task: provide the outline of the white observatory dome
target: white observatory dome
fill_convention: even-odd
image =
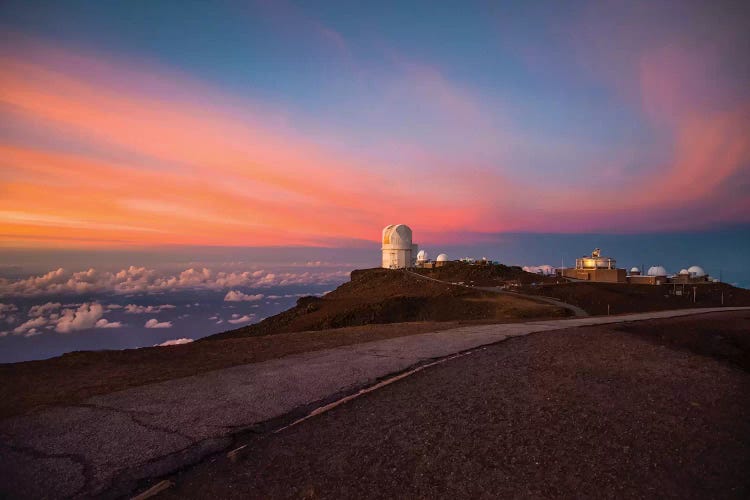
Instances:
[[[702,277],[706,276],[706,273],[702,267],[695,265],[690,267],[687,270],[691,277]]]
[[[426,251],[424,250],[420,250],[417,255],[417,261],[420,262],[424,262],[428,261],[428,255]]]
[[[630,271],[632,273],[639,273],[640,271],[641,270],[637,267],[632,267]]]
[[[687,269],[683,269],[679,271],[679,275],[689,275],[689,271]]]
[[[647,275],[650,276],[657,276],[662,277],[662,276],[666,277],[668,273],[667,273],[666,269],[662,266],[653,266],[648,270]]]
[[[410,250],[412,247],[412,230],[407,226],[403,224],[398,224],[396,225],[390,225],[384,228],[383,231],[382,243],[384,248]]]
[[[439,262],[447,262],[448,260],[448,256],[446,255],[448,254],[442,253],[438,255],[436,261]]]

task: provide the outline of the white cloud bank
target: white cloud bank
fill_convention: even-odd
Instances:
[[[249,295],[237,290],[231,290],[224,296],[224,301],[231,302],[254,301],[260,300],[264,298],[264,294],[259,294]]]
[[[171,304],[155,305],[144,306],[133,304],[129,304],[125,306],[125,313],[130,314],[143,314],[158,313],[164,310],[173,309],[177,307]]]
[[[187,338],[178,338],[180,339],[176,339],[168,340],[162,343],[154,345],[157,347],[181,345],[193,342],[193,339]]]
[[[6,313],[10,313],[18,311],[18,307],[13,304],[8,304],[0,303],[0,314]]]
[[[252,321],[253,317],[255,316],[254,314],[250,314],[242,316],[241,316],[237,314],[233,314],[233,319],[229,319],[228,322],[232,324],[237,324],[246,323]]]
[[[122,327],[124,325],[120,322],[111,322],[104,318],[102,318],[97,321],[95,325],[95,328],[109,328],[109,329]]]
[[[99,319],[103,317],[104,309],[100,303],[83,303],[77,310],[69,309],[64,309],[62,314],[58,320],[54,331],[61,333],[68,333],[74,331],[87,329],[95,327]]]
[[[149,329],[172,328],[173,325],[171,321],[159,322],[157,319],[153,318],[147,321],[144,326],[145,328]]]
[[[48,302],[40,305],[35,305],[30,308],[28,312],[28,317],[35,317],[44,316],[51,312],[59,309],[63,305],[58,302],[54,303],[52,302]]]
[[[59,312],[51,312],[58,311],[62,306],[58,303],[49,303],[32,306],[28,312],[29,319],[12,330],[14,335],[23,335],[27,337],[42,333],[41,328],[55,331],[59,333],[66,333],[95,328],[119,328],[124,325],[120,322],[111,322],[103,317],[105,310],[101,304],[94,302],[82,304],[76,308],[64,308]]]
[[[556,267],[549,265],[542,265],[538,266],[525,266],[522,268],[524,271],[536,274],[549,275],[554,275],[556,271]]]
[[[0,303],[0,320],[4,320],[8,324],[15,323],[16,317],[13,313],[17,312],[18,308],[13,304],[8,304]],[[3,332],[6,334],[1,336],[5,336],[10,332]]]
[[[119,294],[150,293],[190,289],[203,289],[218,290],[242,287],[262,287],[329,283],[345,280],[350,274],[346,271],[330,271],[270,273],[262,270],[239,272],[212,271],[207,268],[198,269],[190,268],[178,274],[167,274],[143,267],[131,266],[116,272],[100,271],[93,268],[78,272],[69,272],[60,268],[40,276],[34,276],[17,280],[0,279],[0,297],[13,296],[30,296],[60,294],[81,294],[99,292],[111,292]]]

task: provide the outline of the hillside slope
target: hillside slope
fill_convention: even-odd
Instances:
[[[566,310],[519,297],[503,295],[420,279],[405,272],[378,268],[374,269],[352,271],[351,280],[323,297],[302,297],[295,307],[253,325],[207,337],[205,340],[335,328],[372,324],[425,321],[486,320],[511,321],[519,319],[566,316]]]
[[[474,286],[501,286],[509,284],[556,283],[561,280],[553,276],[545,276],[524,271],[520,266],[508,266],[501,264],[471,265],[460,262],[448,262],[443,266],[431,269],[415,269],[414,272],[437,280]]]
[[[611,283],[575,282],[560,284],[548,284],[521,287],[518,291],[525,294],[551,297],[582,308],[592,315],[600,315],[609,313],[613,314],[702,307],[741,306],[750,306],[750,290],[739,288],[723,283],[709,283],[696,285],[695,302],[693,298],[693,285],[655,285]]]

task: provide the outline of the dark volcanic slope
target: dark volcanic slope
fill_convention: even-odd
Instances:
[[[708,352],[676,345],[693,333],[690,319],[639,324],[641,332],[632,334],[605,327],[580,328],[516,338],[426,370],[277,434],[251,440],[252,451],[245,461],[234,465],[221,458],[177,476],[177,486],[166,494],[175,498],[512,498],[524,497],[603,498],[747,498],[750,493],[750,374],[715,358]],[[750,331],[750,317],[746,312],[693,318],[700,328],[712,328],[714,333]],[[666,340],[647,333],[649,326],[668,332]]]
[[[514,297],[425,280],[402,271],[378,269],[352,271],[351,280],[323,297],[305,297],[300,299],[295,307],[265,320],[257,324],[211,336],[204,340],[326,329],[371,324],[422,321],[488,320],[510,321],[518,319],[563,316],[569,314],[563,309],[539,303],[519,297]]]
[[[750,306],[750,290],[739,288],[723,283],[713,283],[696,285],[696,301],[693,303],[692,286],[685,284],[683,296],[674,294],[675,290],[683,291],[682,285],[638,285],[632,284],[575,282],[562,284],[550,284],[522,287],[519,291],[528,294],[549,296],[580,307],[594,315],[607,314],[607,308],[609,304],[611,314],[690,308],[730,306]]]

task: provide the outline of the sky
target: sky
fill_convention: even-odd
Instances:
[[[0,362],[50,357],[74,349],[139,347],[202,336],[256,321],[290,307],[300,295],[325,293],[347,279],[352,268],[378,266],[381,227],[407,222],[421,248],[521,265],[559,265],[599,247],[625,267],[663,265],[671,272],[696,264],[731,283],[750,288],[750,32],[750,9],[740,1],[571,1],[565,2],[377,1],[260,1],[56,2],[3,0],[0,4]]]
[[[375,241],[386,223],[407,222],[429,243],[508,232],[629,233],[697,231],[750,223],[750,38],[748,9],[740,2],[315,2],[256,1],[234,2],[9,2],[0,5],[0,169],[0,244],[6,247],[124,247],[136,245],[345,246]]]

